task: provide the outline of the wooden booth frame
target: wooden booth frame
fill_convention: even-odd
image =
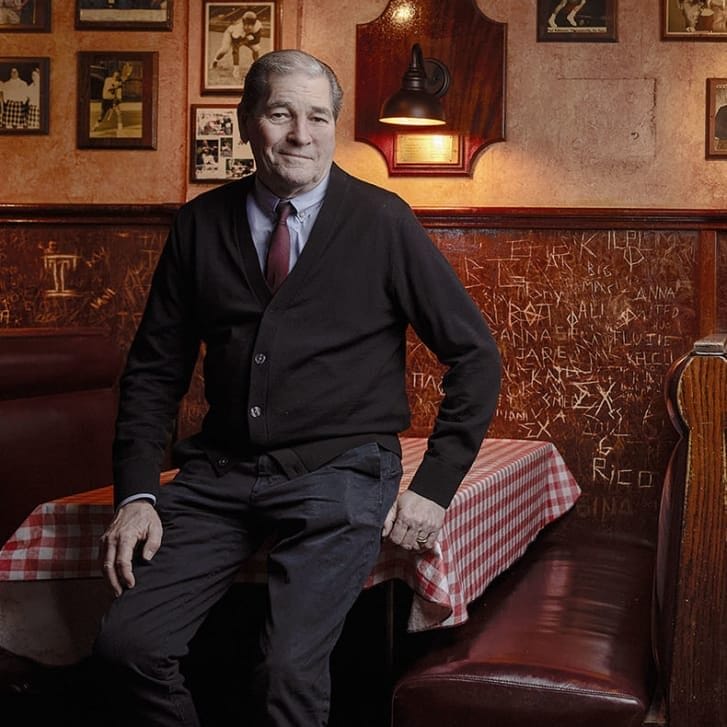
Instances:
[[[12,7],[0,9],[0,33],[9,32],[50,32],[50,21],[51,17],[50,6],[50,0],[27,0],[24,4],[16,9]]]
[[[727,41],[727,3],[714,0],[661,0],[661,36],[663,40],[720,41]]]
[[[190,131],[190,183],[211,183],[231,181],[251,174],[255,167],[250,145],[241,141],[236,113],[236,106],[231,104],[199,104],[191,106]]]
[[[278,1],[260,2],[233,2],[229,0],[203,0],[201,72],[201,94],[239,95],[242,90],[244,77],[253,61],[261,55],[280,47],[281,5]],[[251,23],[243,25],[243,15],[255,18]]]
[[[6,83],[15,77],[26,84],[24,89],[21,84],[19,91],[24,96],[23,100],[6,98],[12,93],[8,88],[5,93],[5,97],[0,103],[0,135],[23,134],[49,134],[49,80],[50,60],[46,57],[0,57],[0,82]]]
[[[542,42],[617,42],[617,0],[556,0],[537,0],[537,41]]]
[[[77,148],[118,148],[155,149],[157,132],[158,52],[120,51],[92,51],[78,53]]]
[[[76,0],[75,28],[80,29],[119,30],[144,30],[167,31],[171,30],[173,26],[173,0],[146,0],[145,7],[125,7],[128,3],[124,0],[109,2],[105,0]],[[138,6],[138,2],[131,4]]]
[[[706,92],[706,159],[727,159],[727,78],[708,78]]]

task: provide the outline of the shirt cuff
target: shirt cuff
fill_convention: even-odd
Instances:
[[[156,504],[156,498],[153,494],[149,493],[139,493],[128,497],[121,501],[117,506],[116,510],[133,501],[143,499],[151,502],[152,506]]]

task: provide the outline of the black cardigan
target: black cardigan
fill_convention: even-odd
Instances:
[[[445,393],[426,454],[410,488],[446,506],[475,457],[495,408],[500,378],[499,354],[482,316],[457,277],[401,198],[349,175],[333,165],[325,201],[299,260],[274,297],[267,288],[247,224],[245,199],[254,184],[251,176],[207,192],[180,208],[154,275],[148,301],[122,377],[114,459],[116,503],[134,494],[157,491],[159,470],[170,426],[189,384],[199,349],[203,344],[205,393],[210,409],[193,444],[203,449],[222,472],[238,458],[268,451],[295,472],[294,462],[310,470],[358,442],[374,440],[391,449],[398,449],[397,434],[410,425],[405,386],[405,333],[408,323],[448,369],[444,378]]]

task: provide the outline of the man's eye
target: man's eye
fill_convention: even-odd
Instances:
[[[272,112],[269,115],[270,120],[274,122],[284,122],[290,119],[290,114],[286,112],[282,111]]]

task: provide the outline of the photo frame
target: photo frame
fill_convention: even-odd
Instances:
[[[727,40],[727,4],[721,0],[660,0],[661,6],[662,40],[714,41]]]
[[[78,52],[77,148],[119,148],[156,149],[158,69],[158,52],[121,51]]]
[[[250,145],[241,141],[240,137],[235,105],[196,104],[191,106],[190,135],[190,183],[210,183],[231,181],[253,173],[255,166]]]
[[[4,3],[0,10],[0,33],[9,32],[50,32],[50,0],[17,0],[12,3]]]
[[[706,92],[706,159],[727,159],[727,78],[708,78]]]
[[[239,95],[242,91],[243,81],[249,67],[256,58],[270,51],[278,49],[280,40],[281,14],[279,2],[232,2],[228,0],[203,0],[201,94]]]
[[[617,0],[537,0],[537,41],[542,42],[617,42]]]
[[[166,31],[172,30],[173,24],[173,0],[76,0],[76,10],[75,25],[76,29],[119,30],[143,30]]]
[[[49,94],[50,60],[46,57],[0,57],[0,135],[13,134],[49,134]]]

